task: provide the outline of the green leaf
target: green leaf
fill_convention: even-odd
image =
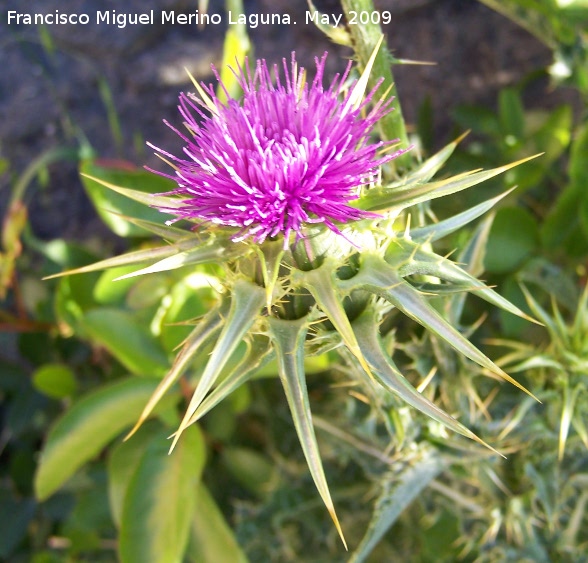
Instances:
[[[159,343],[146,327],[140,324],[130,313],[112,308],[96,308],[88,312],[80,319],[80,323],[84,330],[93,341],[103,346],[128,369],[134,374],[156,377],[162,377],[169,368],[167,357]]]
[[[501,129],[504,136],[511,136],[518,140],[522,139],[524,134],[525,118],[524,109],[518,92],[512,88],[503,88],[499,94],[499,116]]]
[[[562,192],[544,222],[541,233],[543,242],[548,249],[556,250],[564,247],[567,253],[573,256],[580,256],[588,253],[588,206],[585,187],[588,183],[588,172],[585,162],[588,151],[588,126],[584,125],[577,132],[571,148],[569,168],[570,182]]]
[[[276,466],[270,459],[259,452],[250,448],[233,446],[224,448],[222,452],[222,457],[223,463],[241,485],[261,499],[268,497],[272,490],[276,488],[278,477]]]
[[[174,361],[171,369],[161,381],[155,390],[142,411],[138,420],[129,434],[129,437],[133,435],[148,417],[157,404],[165,394],[180,377],[197,355],[209,344],[212,339],[221,329],[224,317],[227,313],[229,308],[228,300],[225,300],[219,307],[209,312],[199,323],[188,337],[179,353],[176,357]]]
[[[582,227],[580,220],[580,212],[582,208],[584,199],[583,189],[579,189],[575,185],[571,184],[564,188],[554,205],[545,219],[541,231],[542,242],[548,250],[558,250],[562,249],[574,256],[585,254],[588,250],[588,239]]]
[[[229,313],[202,375],[199,380],[179,428],[174,437],[172,450],[185,428],[189,425],[194,414],[216,381],[227,362],[257,318],[265,301],[265,292],[263,288],[245,279],[239,279],[234,283]]]
[[[533,144],[534,149],[538,152],[544,152],[545,154],[540,163],[546,167],[550,166],[563,152],[568,146],[570,142],[573,122],[573,113],[570,106],[565,105],[556,108],[548,113],[544,122],[538,130],[530,132],[530,140]]]
[[[196,503],[197,509],[194,514],[190,528],[190,534],[188,546],[186,553],[188,560],[192,563],[209,563],[214,562],[247,563],[247,557],[239,546],[231,529],[227,523],[221,511],[208,490],[201,482],[196,491]]]
[[[72,406],[52,427],[42,452],[35,480],[36,496],[43,501],[58,489],[82,466],[93,458],[113,439],[123,430],[134,422],[146,402],[158,383],[149,379],[131,378],[104,386],[98,390],[86,395]]]
[[[453,117],[458,124],[465,129],[474,131],[476,133],[494,136],[500,135],[500,124],[495,112],[483,106],[477,106],[459,105],[453,112]]]
[[[58,320],[65,325],[71,327],[72,331],[84,336],[83,329],[80,322],[86,311],[90,310],[98,305],[94,298],[94,288],[100,274],[94,272],[80,276],[60,279],[57,286],[55,302],[55,309]]]
[[[163,224],[160,222],[155,222],[124,216],[125,219],[135,225],[162,239],[177,242],[190,236],[188,232],[184,229]]]
[[[410,235],[413,240],[420,242],[433,242],[442,238],[460,229],[493,208],[498,202],[510,194],[514,188],[495,197],[485,201],[469,209],[454,216],[436,223],[422,227],[417,228],[410,230]]]
[[[312,477],[323,501],[345,546],[346,542],[337,516],[326,479],[317,442],[312,420],[304,371],[304,357],[305,353],[304,344],[309,325],[309,319],[305,318],[294,321],[288,321],[273,317],[268,317],[270,336],[273,341],[279,365],[279,374],[286,396],[298,437],[301,445]]]
[[[101,538],[112,531],[112,522],[108,504],[107,485],[102,465],[99,461],[93,470],[88,471],[84,476],[85,483],[76,491],[75,504],[64,523],[60,527],[60,534],[69,539],[68,553],[76,555],[93,550],[100,549]]]
[[[433,276],[450,283],[464,291],[471,291],[473,295],[477,296],[502,309],[532,322],[535,321],[507,300],[456,264],[449,260],[426,250],[422,246],[405,239],[398,239],[386,255],[386,260],[389,264],[393,258],[399,263],[394,264],[400,276],[405,277],[416,274]]]
[[[149,445],[155,439],[161,439],[161,426],[155,421],[150,421],[143,426],[132,438],[117,444],[111,448],[108,464],[108,494],[112,518],[119,529],[121,525],[124,501],[129,485]]]
[[[180,563],[183,559],[195,510],[197,490],[205,460],[205,445],[203,435],[195,424],[185,431],[183,439],[172,454],[168,454],[169,445],[166,439],[169,429],[156,433],[141,460],[128,486],[123,505],[119,545],[119,554],[122,563]]]
[[[267,337],[260,335],[253,335],[247,352],[243,358],[215,389],[210,392],[198,408],[188,423],[190,424],[198,420],[238,388],[255,375],[257,371],[268,363],[274,356],[273,351],[268,341]]]
[[[48,259],[57,264],[63,268],[73,268],[93,262],[98,256],[88,251],[88,249],[80,245],[60,239],[53,240],[48,242],[38,240],[32,237],[28,237],[28,244]]]
[[[473,276],[480,276],[484,270],[483,264],[488,236],[494,218],[493,214],[481,222],[470,236],[467,243],[459,254],[457,262],[465,265],[464,270]],[[462,293],[451,298],[446,308],[447,316],[447,320],[452,324],[459,326],[465,304],[466,294]]]
[[[365,196],[350,204],[364,210],[375,211],[390,209],[404,209],[416,204],[456,193],[488,180],[536,157],[535,155],[506,165],[492,169],[478,172],[474,171],[462,173],[444,180],[422,184],[423,183],[411,183],[405,186],[386,186],[370,189]]]
[[[293,284],[302,286],[312,294],[320,308],[327,316],[342,338],[347,348],[358,360],[363,369],[369,373],[369,369],[358,345],[342,302],[342,298],[336,286],[336,270],[338,265],[335,260],[327,258],[319,268],[306,272],[296,272],[296,277],[293,276]]]
[[[344,27],[327,24],[322,23],[323,14],[317,10],[311,0],[308,0],[308,5],[310,9],[310,13],[313,18],[312,20],[319,29],[334,43],[350,47],[352,46],[352,42],[350,34]],[[331,19],[329,14],[328,18]]]
[[[494,451],[492,448],[461,423],[438,407],[415,389],[401,373],[391,358],[386,356],[383,351],[381,342],[378,336],[378,326],[373,311],[366,310],[359,318],[354,321],[353,327],[363,354],[373,371],[374,377],[378,383],[388,391],[398,396],[403,400],[427,416],[456,432],[473,440]]]
[[[218,303],[218,293],[213,287],[214,280],[204,274],[194,273],[183,278],[177,283],[172,288],[167,294],[169,296],[162,305],[161,321],[158,327],[160,331],[160,341],[167,352],[172,353],[189,335],[193,327],[184,322],[199,318],[215,308]]]
[[[499,208],[492,225],[486,247],[485,262],[485,267],[488,272],[500,274],[514,271],[524,263],[532,254],[537,249],[539,242],[538,224],[534,217],[525,209],[518,207]]]
[[[144,314],[148,313],[150,308],[157,309],[163,306],[162,303],[169,293],[171,285],[173,281],[170,276],[162,275],[150,276],[135,281],[128,293],[125,302],[128,309],[132,310],[136,319],[145,319]],[[148,335],[151,339],[154,335],[159,335],[159,331],[155,326],[155,320],[150,312],[148,315],[149,327]],[[128,280],[121,280],[119,277],[114,283],[125,282]]]
[[[545,292],[554,296],[560,304],[564,305],[568,310],[573,311],[577,308],[578,294],[578,289],[572,274],[567,272],[558,266],[541,257],[537,257],[530,260],[517,272],[516,277],[517,281],[534,284],[542,288]]]
[[[390,302],[406,315],[434,334],[438,336],[463,355],[534,397],[529,391],[506,373],[487,357],[454,327],[447,322],[441,315],[421,294],[399,275],[396,269],[391,266],[383,259],[375,255],[364,253],[361,258],[362,262],[359,273],[351,279],[338,281],[338,285],[343,289],[348,291],[353,288],[358,287],[374,293]]]
[[[77,268],[58,273],[44,279],[46,279],[96,271],[128,266],[156,260],[173,255],[184,249],[189,242],[178,241],[176,244],[138,250],[127,253]],[[192,245],[199,244],[195,240]],[[85,259],[85,264],[89,261]]]
[[[119,281],[117,282],[113,281],[118,277],[134,270],[134,266],[121,266],[102,272],[94,288],[93,295],[95,301],[101,305],[120,306],[124,306],[125,298],[131,288],[136,282],[136,280]]]
[[[431,180],[431,179],[448,160],[454,152],[458,144],[464,136],[462,136],[447,145],[433,155],[401,177],[397,182],[393,182],[390,186],[395,187],[415,183],[425,183]]]
[[[45,364],[34,372],[32,378],[34,387],[39,391],[52,398],[60,399],[74,395],[77,390],[78,385],[74,374],[69,367],[61,364]]]
[[[101,218],[117,235],[125,237],[133,236],[140,237],[150,236],[145,230],[124,219],[124,215],[154,222],[165,223],[166,215],[157,210],[132,200],[114,191],[105,189],[105,184],[120,186],[147,194],[163,193],[172,190],[175,184],[168,179],[128,165],[116,167],[106,167],[91,161],[86,161],[81,165],[82,182],[87,193]]]
[[[586,156],[588,153],[588,124],[584,124],[576,133],[571,152],[569,168],[570,179],[573,185],[585,187],[588,183],[588,171],[586,165]]]
[[[438,456],[431,452],[424,452],[420,459],[414,461],[399,473],[390,474],[383,483],[384,489],[377,501],[376,507],[367,531],[359,546],[352,554],[349,563],[363,563],[382,538],[403,512],[444,468],[444,463]]]
[[[3,524],[0,527],[0,557],[4,558],[8,561],[12,552],[26,536],[28,527],[35,514],[35,502],[31,499],[17,500],[5,490],[0,490],[0,520]]]
[[[195,248],[169,256],[149,266],[123,276],[118,279],[123,279],[153,273],[167,271],[190,265],[194,265],[215,262],[224,262],[236,256],[243,254],[243,248],[227,239],[223,240],[218,239],[212,243],[208,242],[198,246],[194,240]]]

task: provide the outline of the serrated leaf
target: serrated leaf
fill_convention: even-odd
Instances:
[[[168,455],[167,430],[157,433],[143,456],[135,473],[130,481],[123,505],[119,545],[119,552],[121,563],[176,563],[183,560],[195,507],[197,489],[205,460],[205,445],[203,436],[197,426],[192,426],[184,434],[184,438],[172,455]]]
[[[94,457],[113,439],[123,430],[133,423],[156,386],[156,382],[150,379],[133,377],[107,385],[85,396],[75,403],[51,428],[42,452],[35,480],[35,490],[38,498],[43,501],[58,489],[82,466]]]
[[[304,344],[308,328],[308,319],[304,318],[296,321],[289,321],[268,317],[270,336],[273,342],[278,361],[280,379],[282,383],[299,440],[301,445],[312,477],[323,501],[345,546],[346,542],[335,511],[324,472],[312,420],[304,371],[304,357],[305,353]]]
[[[110,308],[94,308],[83,315],[79,322],[85,333],[95,342],[103,346],[128,369],[134,374],[156,377],[162,377],[169,367],[167,356],[155,337],[149,332],[148,328],[139,323],[132,314],[118,309]]]
[[[363,563],[382,538],[402,513],[443,469],[445,464],[434,452],[424,452],[420,458],[412,462],[399,474],[391,474],[384,479],[383,490],[377,501],[375,510],[366,533],[360,544],[351,556],[349,563]]]

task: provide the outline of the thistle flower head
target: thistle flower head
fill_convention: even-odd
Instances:
[[[283,233],[286,247],[292,232],[301,239],[304,225],[320,222],[336,233],[340,233],[337,224],[379,215],[351,207],[348,203],[358,198],[361,186],[374,182],[381,166],[402,151],[378,157],[378,151],[386,142],[369,143],[369,135],[374,124],[390,110],[390,100],[376,104],[368,113],[365,106],[372,100],[375,89],[360,103],[354,103],[352,88],[343,96],[343,89],[351,68],[350,64],[343,75],[335,77],[328,89],[323,88],[326,52],[321,59],[316,59],[316,74],[311,84],[306,83],[306,71],[298,66],[293,53],[290,65],[283,59],[283,78],[276,64],[273,71],[275,83],[265,60],[258,60],[253,73],[248,63],[234,72],[243,93],[242,100],[230,99],[224,104],[217,98],[211,85],[201,91],[201,98],[180,94],[179,111],[191,136],[177,132],[185,142],[183,160],[156,148],[173,162],[178,188],[172,192],[183,197],[180,207],[160,209],[182,218],[237,228],[233,241],[250,238],[259,243]]]

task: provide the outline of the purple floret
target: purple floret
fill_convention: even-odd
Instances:
[[[265,60],[258,60],[253,76],[248,64],[234,72],[244,93],[240,100],[230,98],[223,104],[216,96],[212,86],[204,87],[217,110],[211,113],[203,101],[190,94],[181,93],[178,107],[191,137],[178,133],[186,143],[184,160],[155,147],[159,153],[172,160],[176,173],[168,176],[177,182],[178,188],[168,194],[182,196],[181,202],[174,200],[174,205],[160,210],[199,223],[210,223],[238,229],[233,241],[251,238],[258,243],[283,233],[285,246],[293,233],[302,239],[305,224],[322,223],[340,235],[336,224],[380,216],[348,206],[348,202],[358,198],[360,187],[375,182],[380,166],[404,151],[378,157],[377,153],[386,143],[369,144],[369,134],[376,122],[390,110],[389,101],[379,103],[363,117],[375,88],[356,110],[348,103],[352,88],[343,98],[340,92],[351,68],[351,62],[341,78],[336,76],[327,91],[322,86],[326,54],[316,61],[316,76],[310,85],[306,83],[304,69],[298,69],[293,53],[290,67],[283,61],[284,80],[280,78],[278,68],[274,65],[275,85]]]

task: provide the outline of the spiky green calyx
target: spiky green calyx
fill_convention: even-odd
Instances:
[[[385,211],[381,219],[367,219],[343,226],[341,236],[325,226],[315,225],[302,239],[285,246],[281,240],[267,240],[261,244],[249,241],[235,242],[221,229],[200,234],[139,220],[128,219],[170,242],[163,246],[130,253],[62,274],[72,274],[135,264],[145,266],[124,277],[137,276],[179,268],[195,268],[212,262],[220,268],[219,283],[225,288],[215,308],[207,313],[186,338],[169,371],[148,403],[131,435],[149,417],[160,398],[192,367],[197,354],[208,347],[212,350],[173,442],[172,448],[185,430],[268,363],[275,359],[291,413],[312,477],[338,529],[341,533],[323,470],[304,378],[304,358],[335,348],[368,384],[380,386],[454,431],[482,443],[472,432],[417,391],[401,372],[385,348],[380,329],[394,308],[414,320],[437,337],[493,374],[523,388],[480,351],[430,304],[430,298],[456,292],[469,292],[504,310],[528,319],[526,315],[455,262],[436,254],[431,248],[433,242],[457,230],[492,208],[503,196],[496,197],[446,220],[417,228],[397,227],[395,220],[406,209],[415,204],[466,189],[519,163],[483,172],[466,173],[439,182],[431,179],[456,146],[452,144],[414,170],[409,176],[396,183],[367,190],[355,204],[362,209]],[[161,197],[114,186],[95,178],[102,185],[149,205],[161,205]],[[245,351],[236,361],[228,362],[242,340],[246,344]]]

